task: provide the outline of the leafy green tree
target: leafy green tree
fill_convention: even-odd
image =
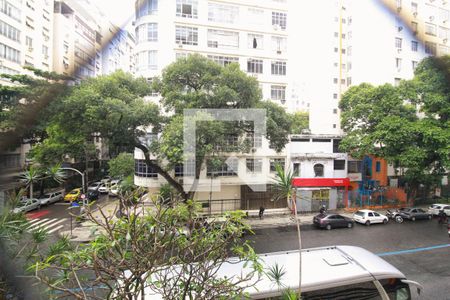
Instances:
[[[55,181],[58,183],[62,183],[66,177],[65,173],[61,170],[60,165],[55,165],[55,166],[44,168],[37,166],[32,166],[27,170],[24,171],[21,175],[21,181],[26,184],[29,188],[29,197],[32,198],[34,194],[33,187],[35,183],[45,181],[43,180],[50,179]]]
[[[109,175],[114,178],[123,178],[134,175],[134,155],[130,153],[120,153],[118,156],[112,159],[108,162],[109,168]]]
[[[344,94],[340,103],[342,128],[347,133],[341,144],[341,150],[348,152],[356,158],[360,158],[369,153],[385,159],[394,166],[407,181],[410,198],[414,198],[419,184],[431,185],[438,182],[449,166],[450,148],[450,135],[448,115],[449,105],[448,82],[449,60],[447,56],[443,58],[428,58],[421,62],[416,71],[414,79],[402,82],[399,87],[394,87],[388,84],[376,87],[368,84],[363,84],[351,88]]]
[[[118,219],[101,211],[103,218],[94,217],[89,209],[86,217],[99,227],[98,233],[92,243],[79,245],[75,248],[55,253],[37,262],[34,266],[38,279],[52,290],[59,291],[58,297],[69,296],[79,299],[143,299],[145,294],[154,293],[161,295],[165,299],[228,299],[243,296],[244,288],[254,284],[262,272],[262,267],[255,253],[249,244],[241,241],[241,235],[250,228],[242,222],[243,212],[235,212],[228,214],[225,221],[221,223],[214,223],[204,226],[203,219],[199,218],[200,207],[193,202],[181,203],[171,208],[160,205],[158,199],[153,199],[155,207],[152,211],[143,211],[139,204],[127,206],[122,218]],[[253,271],[230,278],[223,277],[217,274],[217,269],[227,262],[230,256],[237,257],[237,261],[246,262]]]
[[[309,113],[307,112],[296,112],[291,115],[292,121],[292,126],[291,133],[294,134],[301,134],[303,129],[308,129],[309,127]]]

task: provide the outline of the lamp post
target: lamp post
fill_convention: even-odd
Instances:
[[[82,190],[83,194],[86,193],[85,179],[85,175],[84,172],[82,172],[76,169],[68,167],[62,167],[59,169],[64,170],[71,170],[76,172],[81,175],[82,179]],[[81,199],[83,200],[83,209],[85,206],[85,199]]]

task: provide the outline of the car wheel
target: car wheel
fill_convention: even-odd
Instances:
[[[416,219],[414,216],[410,219],[413,221],[417,220]]]
[[[384,219],[383,222],[383,224],[387,224],[388,223],[388,219]]]
[[[331,224],[327,224],[325,228],[328,230],[331,230],[332,226],[331,228]]]
[[[402,223],[403,222],[403,218],[401,216],[397,216],[396,215],[395,220],[397,223]]]
[[[371,224],[369,220],[365,222],[366,227],[367,226],[371,226],[369,225]]]
[[[349,222],[347,225],[348,228],[352,228],[353,227],[353,223]]]

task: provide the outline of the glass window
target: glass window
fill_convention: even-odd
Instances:
[[[361,173],[362,167],[362,161],[348,161],[348,166],[347,164],[348,169],[348,173]]]
[[[253,59],[248,59],[247,62],[247,72],[251,73],[255,73],[262,74],[263,72],[263,60]]]
[[[285,159],[283,158],[274,158],[270,159],[270,172],[276,172],[276,166],[279,165],[284,171],[285,165]]]
[[[2,21],[0,21],[0,35],[2,35],[14,41],[20,42],[20,30],[19,30],[12,26]]]
[[[448,22],[449,18],[450,15],[449,10],[443,8],[439,8],[439,14],[441,22]]]
[[[262,171],[262,159],[246,159],[246,162],[247,172],[256,173],[261,173]]]
[[[157,61],[157,51],[155,50],[152,50],[148,51],[142,51],[138,53],[138,63],[137,68],[139,71],[150,70],[155,70],[158,68]]]
[[[449,29],[441,26],[439,28],[439,38],[444,39],[448,39],[449,35]]]
[[[324,175],[324,168],[323,164],[315,164],[313,168],[314,170],[315,177],[323,177]]]
[[[418,61],[412,61],[412,69],[415,70],[416,69],[418,65]]]
[[[180,17],[191,18],[198,18],[198,4],[197,0],[177,0],[176,3],[176,16]]]
[[[396,63],[396,67],[399,71],[401,69],[401,65],[402,59],[401,58],[397,58],[395,59]]]
[[[20,51],[19,51],[1,43],[0,44],[0,58],[3,58],[12,62],[19,63],[20,63]]]
[[[376,161],[376,172],[380,172],[381,170],[381,162],[380,161]]]
[[[224,56],[208,55],[208,58],[212,60],[222,66],[225,66],[231,63],[239,63],[239,58],[237,57]]]
[[[417,14],[418,10],[418,4],[415,2],[411,2],[411,10],[413,14]]]
[[[271,74],[274,75],[286,75],[286,62],[276,61],[272,61],[271,64]]]
[[[345,160],[334,160],[334,170],[345,170]]]
[[[282,104],[284,104],[286,100],[286,86],[276,85],[271,85],[271,99],[275,101],[281,101]]]
[[[425,53],[428,54],[432,55],[436,55],[436,43],[432,43],[432,42],[425,41]]]
[[[158,41],[158,24],[156,23],[149,23],[147,24],[143,24],[139,26],[136,28],[136,32],[137,42],[145,42],[149,41],[150,42],[154,42]]]
[[[238,159],[236,158],[227,158],[229,159],[224,159],[224,161],[220,166],[216,167],[215,168],[209,160],[207,163],[207,176],[212,176],[210,175],[219,176],[236,176],[238,172]]]
[[[10,1],[4,0],[0,0],[0,11],[13,19],[19,22],[21,22],[21,10],[15,6],[10,3]]]
[[[395,38],[395,47],[399,49],[403,48],[402,47],[402,39],[400,38]]]
[[[213,48],[234,49],[238,49],[239,47],[239,33],[237,32],[230,31],[216,30],[208,29],[208,33],[207,40],[208,47]]]
[[[411,28],[414,34],[417,34],[418,30],[418,23],[416,22],[411,22]]]
[[[282,52],[286,52],[287,50],[287,39],[284,37],[276,36],[272,36],[271,41],[272,39],[272,49],[273,51]]]
[[[272,12],[272,25],[273,25],[277,26],[283,30],[287,29],[286,28],[287,19],[287,15],[286,13],[276,12]]]
[[[198,45],[198,28],[194,27],[184,26],[176,26],[176,35],[175,40],[177,44],[192,45]]]
[[[446,55],[450,54],[450,48],[448,46],[444,45],[439,45],[440,56],[441,55]]]
[[[264,11],[263,9],[255,8],[248,8],[248,22],[249,22],[254,25],[263,25],[264,23],[265,18],[264,17]]]
[[[418,42],[416,41],[411,41],[411,51],[416,52],[418,51]]]
[[[432,36],[436,36],[436,25],[434,24],[429,23],[425,23],[425,33]]]
[[[235,6],[221,4],[213,3],[209,3],[208,6],[208,20],[213,22],[228,23],[232,24],[237,22],[237,21],[239,17],[239,8]]]
[[[248,48],[255,49],[263,49],[263,43],[264,39],[263,35],[259,34],[248,34]]]
[[[135,160],[135,174],[136,176],[145,177],[157,178],[158,176],[157,172],[151,167],[148,166],[145,162],[145,160]]]
[[[148,15],[152,15],[157,13],[158,9],[158,0],[137,0],[136,3],[135,7],[136,11],[136,18],[139,18]]]

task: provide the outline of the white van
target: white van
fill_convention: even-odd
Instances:
[[[43,195],[40,198],[39,196],[40,205],[46,205],[62,200],[64,196],[64,190],[58,190],[56,191],[48,192]]]

